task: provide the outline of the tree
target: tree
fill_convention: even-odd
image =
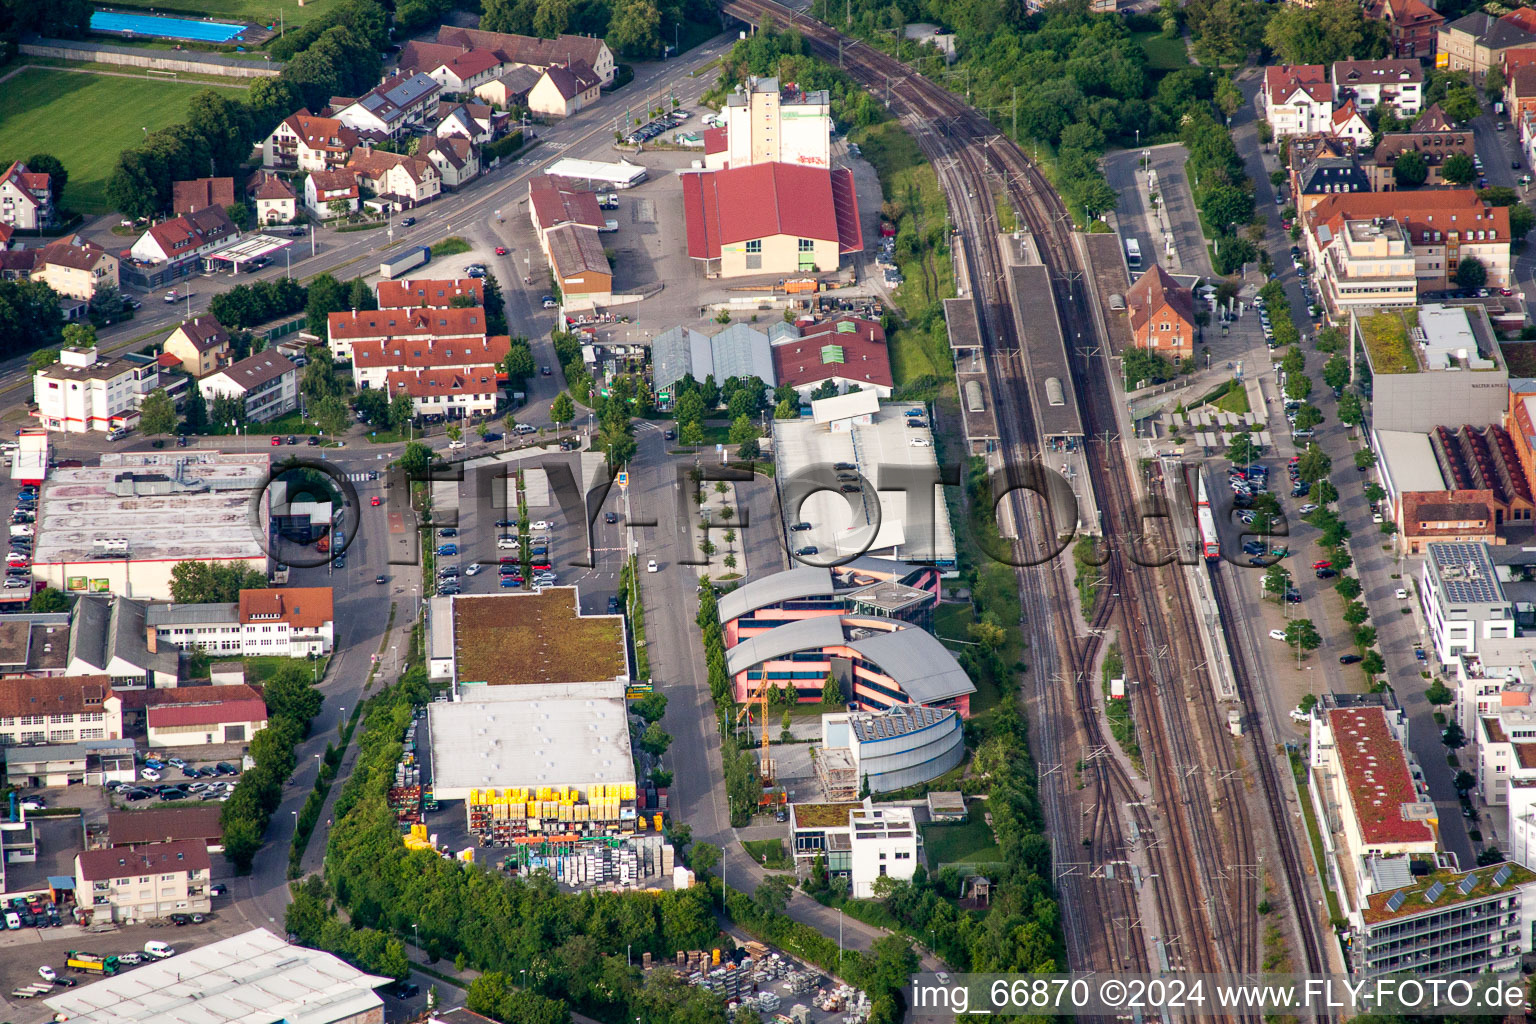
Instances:
[[[790,420],[799,418],[799,408],[797,400],[782,399],[777,402],[774,411],[774,418],[778,420]]]
[[[1351,626],[1361,626],[1369,619],[1369,611],[1362,601],[1350,601],[1346,605],[1342,614],[1343,620]]]
[[[1352,390],[1341,394],[1337,404],[1337,411],[1340,422],[1352,427],[1359,426],[1363,421],[1363,408],[1359,398]]]
[[[1485,93],[1491,101],[1501,99],[1506,83],[1505,74],[1499,66],[1494,65],[1485,72],[1483,86]]]
[[[1441,167],[1441,176],[1448,183],[1458,185],[1467,185],[1476,178],[1477,174],[1472,158],[1464,153],[1456,153],[1446,158]]]
[[[1476,776],[1472,773],[1466,770],[1461,770],[1457,772],[1454,781],[1454,785],[1459,794],[1466,794],[1473,790],[1476,786]]]
[[[501,370],[519,387],[526,381],[537,374],[537,367],[526,339],[515,339],[501,363]]]
[[[29,611],[36,613],[52,613],[68,611],[69,603],[65,595],[60,591],[52,587],[45,587],[33,595],[29,602]]]
[[[824,708],[833,709],[843,706],[844,702],[842,691],[837,680],[830,672],[825,679],[821,697],[821,704]]]
[[[1516,243],[1523,243],[1526,237],[1536,225],[1536,213],[1527,205],[1523,203],[1515,203],[1509,207],[1509,218],[1512,237]]]
[[[1331,458],[1316,443],[1311,443],[1302,453],[1297,464],[1299,476],[1302,481],[1311,484],[1328,477],[1331,472]]]
[[[654,691],[647,694],[634,703],[633,710],[648,724],[659,722],[664,715],[668,702],[667,696],[659,691]]]
[[[683,445],[692,446],[698,446],[705,443],[705,434],[701,423],[697,421],[690,421],[683,424],[679,431],[679,440]]]
[[[88,303],[88,313],[93,324],[102,325],[111,323],[123,318],[127,310],[126,302],[118,288],[108,283],[104,283],[97,286]]]
[[[1454,693],[1447,687],[1443,681],[1437,678],[1425,691],[1425,699],[1435,705],[1450,705],[1454,700]]]
[[[95,348],[97,344],[97,336],[94,326],[88,324],[72,323],[65,326],[62,331],[62,336],[65,347],[82,348]]]
[[[268,585],[264,573],[239,564],[214,564],[192,561],[182,561],[173,566],[171,578],[172,600],[180,604],[229,603],[238,602],[240,591],[244,589],[264,589]]]
[[[758,429],[746,414],[737,415],[729,430],[728,437],[729,443],[733,445],[742,445],[750,441],[755,441],[759,435]]]
[[[1333,354],[1325,364],[1322,371],[1322,376],[1325,383],[1331,389],[1341,389],[1348,383],[1350,370],[1348,359],[1342,354]]]
[[[650,0],[616,0],[613,6],[606,39],[615,52],[624,56],[639,57],[652,57],[659,53],[661,46],[659,31],[661,16],[656,4]]]
[[[338,379],[328,350],[317,353],[304,367],[300,379],[300,389],[310,402],[318,402],[327,397],[339,396],[344,392],[343,383]]]
[[[1375,452],[1369,449],[1360,449],[1354,452],[1353,461],[1357,468],[1368,469],[1376,464],[1377,458]]]
[[[562,391],[551,403],[549,413],[551,421],[558,426],[563,426],[571,422],[575,417],[574,404],[568,393]]]
[[[753,901],[766,913],[771,915],[782,914],[787,907],[792,891],[792,883],[788,876],[777,874],[766,876],[753,893]]]
[[[1466,741],[1463,731],[1457,722],[1451,721],[1445,729],[1442,735],[1442,743],[1452,750],[1457,749],[1465,745]]]
[[[28,358],[28,366],[34,373],[58,362],[60,357],[60,349],[42,349],[32,352]]]
[[[1235,186],[1222,185],[1209,190],[1204,197],[1202,208],[1207,220],[1219,233],[1228,234],[1231,226],[1247,223],[1253,216],[1253,198]],[[1223,241],[1223,246],[1230,245],[1230,241]]]
[[[224,207],[231,222],[238,228],[243,231],[249,230],[254,220],[253,211],[248,204],[241,202]]]
[[[368,388],[359,391],[354,400],[356,411],[368,422],[375,425],[386,423],[389,417],[390,403],[386,393],[378,389]]]
[[[173,433],[177,425],[177,416],[174,403],[164,388],[157,388],[143,399],[140,409],[140,429],[145,433],[151,435],[160,435]]]
[[[307,735],[309,725],[319,712],[323,703],[322,694],[312,685],[312,672],[301,663],[289,663],[282,666],[262,684],[262,694],[270,718],[281,716],[291,720],[300,726],[302,734]]]
[[[1305,401],[1309,396],[1313,387],[1313,380],[1305,374],[1292,374],[1287,376],[1284,390],[1286,398],[1298,401]]]
[[[1374,676],[1384,674],[1386,668],[1383,656],[1377,651],[1372,650],[1365,653],[1360,664],[1361,668],[1367,675]]]
[[[1423,156],[1415,150],[1408,150],[1398,155],[1393,165],[1393,175],[1397,187],[1407,189],[1416,188],[1424,184],[1428,176],[1428,166]]]
[[[394,396],[389,406],[389,421],[391,426],[397,433],[405,430],[411,423],[414,417],[414,400],[406,391],[402,390]]]
[[[1458,286],[1465,289],[1478,289],[1485,286],[1487,279],[1487,270],[1485,264],[1475,256],[1463,256],[1458,263],[1455,272],[1455,279]]]
[[[1264,41],[1284,64],[1327,64],[1344,59],[1371,59],[1385,56],[1387,49],[1385,25],[1365,20],[1361,7],[1352,0],[1321,0],[1310,8],[1287,4],[1274,11],[1264,31]]]
[[[346,286],[329,273],[322,273],[310,281],[307,291],[306,310],[307,317],[306,328],[312,334],[323,337],[328,334],[328,315],[333,312],[342,312],[349,309]]]
[[[335,436],[345,433],[352,419],[345,401],[338,396],[332,395],[319,400],[310,410],[311,417],[325,433]]]
[[[1309,403],[1298,408],[1294,426],[1296,431],[1303,431],[1308,430],[1322,423],[1324,418],[1320,410],[1315,406]]]
[[[1321,505],[1326,505],[1337,501],[1339,496],[1338,490],[1330,480],[1318,480],[1313,486],[1311,494],[1314,503]]]
[[[430,467],[433,456],[432,449],[423,443],[411,441],[407,444],[402,454],[400,461],[408,480],[424,480]]]
[[[1234,435],[1233,440],[1228,450],[1227,457],[1232,463],[1245,465],[1262,457],[1262,447],[1249,432],[1242,432]]]
[[[569,23],[570,11],[569,0],[540,0],[533,21],[534,33],[542,38],[553,39],[564,33]]]
[[[462,440],[463,432],[461,426],[455,423],[449,423],[445,428],[445,433],[449,440],[455,442]]]
[[[1287,645],[1294,649],[1309,651],[1314,650],[1321,646],[1322,640],[1313,622],[1309,619],[1296,619],[1290,621],[1285,627],[1286,641]]]
[[[1284,566],[1277,564],[1271,566],[1266,570],[1263,583],[1263,589],[1267,594],[1283,595],[1290,586],[1290,573]]]

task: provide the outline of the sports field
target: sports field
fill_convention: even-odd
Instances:
[[[111,0],[111,7],[153,9],[155,13],[208,17],[216,20],[248,22],[254,24],[278,26],[280,10],[283,25],[290,28],[300,25],[330,10],[335,4],[335,0],[309,0],[302,6],[287,0],[170,0]]]
[[[5,101],[0,103],[0,161],[4,164],[44,151],[61,160],[70,174],[63,206],[84,213],[108,212],[104,187],[121,151],[144,139],[144,127],[153,131],[184,120],[191,96],[208,85],[122,76],[27,67],[0,85]]]

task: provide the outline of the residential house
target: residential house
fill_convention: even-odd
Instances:
[[[469,48],[429,69],[421,69],[438,84],[444,92],[458,94],[472,91],[478,86],[495,79],[505,67],[502,60],[493,50]]]
[[[1432,103],[1413,123],[1410,130],[1415,133],[1445,131],[1455,130],[1461,126],[1447,115],[1439,103]]]
[[[128,598],[80,595],[72,612],[65,673],[69,676],[107,677],[114,688],[126,689],[175,687],[179,680],[179,663],[175,651],[161,651],[146,623],[150,603]]]
[[[1360,165],[1354,140],[1312,136],[1295,138],[1291,146],[1291,200],[1300,214],[1308,211],[1326,195],[1344,192],[1370,191],[1370,177]],[[1318,145],[1298,148],[1297,142],[1307,138],[1320,140]]]
[[[297,393],[298,367],[274,349],[254,354],[200,379],[197,384],[207,401],[223,396],[239,398],[244,402],[246,419],[251,422],[265,422],[279,417],[297,408]]]
[[[1503,97],[1506,105],[1506,112],[1512,122],[1518,122],[1521,116],[1536,110],[1536,63],[1519,65],[1508,73]]]
[[[1418,131],[1399,133],[1387,133],[1382,136],[1365,167],[1373,191],[1382,192],[1395,191],[1397,186],[1394,170],[1397,158],[1406,152],[1416,152],[1423,157],[1429,172],[1425,186],[1446,186],[1442,171],[1444,161],[1454,154],[1465,154],[1469,159],[1475,155],[1475,134],[1469,129],[1443,131]]]
[[[497,368],[492,365],[459,368],[394,370],[387,374],[386,386],[391,400],[403,393],[412,399],[416,416],[441,415],[451,420],[477,416],[487,416],[495,413],[501,382]]]
[[[1334,101],[1334,88],[1326,79],[1325,69],[1321,64],[1266,67],[1264,83],[1264,95],[1267,121],[1276,136],[1303,134],[1329,131]]]
[[[168,805],[148,810],[107,811],[108,844],[112,847],[136,848],[150,844],[176,842],[202,842],[210,852],[222,852],[221,808],[210,804],[180,807]]]
[[[566,224],[547,232],[545,236],[551,266],[566,308],[586,308],[608,301],[612,293],[612,270],[597,231],[581,225]]]
[[[1416,116],[1422,108],[1424,73],[1422,64],[1417,59],[1386,59],[1382,60],[1350,60],[1334,62],[1331,69],[1331,80],[1337,97],[1349,96],[1361,111],[1368,112],[1380,104],[1389,104],[1397,115],[1404,118]]]
[[[910,882],[922,857],[922,842],[912,807],[887,807],[863,806],[850,812],[850,889],[855,898],[871,899],[878,895],[876,885],[879,879],[887,877],[899,882]]]
[[[1134,345],[1177,361],[1191,356],[1197,334],[1192,296],[1189,290],[1177,284],[1160,265],[1154,264],[1133,283],[1126,295]]]
[[[689,257],[703,262],[707,276],[734,277],[756,274],[804,274],[836,271],[841,255],[862,252],[863,244],[853,177],[845,167],[833,170],[782,163],[764,163],[718,171],[682,174]]]
[[[1439,29],[1444,23],[1445,18],[1422,0],[1367,0],[1364,10],[1366,19],[1386,22],[1388,26],[1389,38],[1393,57],[1434,60]]]
[[[52,200],[50,175],[29,171],[24,163],[17,161],[11,164],[0,178],[0,223],[12,229],[32,231],[51,226],[56,216]]]
[[[328,343],[334,359],[351,361],[354,344],[366,340],[443,339],[483,339],[486,333],[486,321],[483,309],[476,307],[434,309],[389,309],[336,312],[328,314]]]
[[[397,74],[431,73],[434,69],[450,62],[475,48],[468,43],[451,44],[412,39],[402,45],[396,69]]]
[[[184,747],[200,745],[246,743],[267,725],[267,709],[263,700],[212,700],[207,702],[150,706],[146,713],[147,746],[151,748]],[[215,693],[224,688],[208,687]]]
[[[356,132],[337,119],[320,117],[301,111],[282,121],[263,143],[263,168],[308,171],[334,170],[345,165],[360,141]]]
[[[459,299],[470,298],[473,306],[483,306],[484,291],[483,280],[478,278],[444,280],[415,279],[407,280],[379,280],[376,289],[379,309],[460,308]]]
[[[0,687],[0,748],[19,745],[76,743],[89,740],[113,740],[123,738],[122,698],[112,690],[109,677],[103,676],[27,677],[8,677]]]
[[[258,171],[248,182],[246,196],[254,205],[256,223],[260,225],[289,223],[297,218],[297,198],[293,188],[287,181],[269,172]]]
[[[1518,23],[1495,17],[1482,11],[1475,11],[1456,20],[1442,25],[1438,31],[1436,67],[1451,71],[1463,70],[1470,73],[1475,84],[1480,86],[1488,70],[1501,66],[1504,52],[1512,48],[1532,45],[1536,40],[1536,31],[1520,27]]]
[[[564,66],[558,65],[546,68],[540,80],[529,92],[527,103],[531,113],[554,118],[564,118],[572,115],[596,102],[600,95],[602,81],[588,64],[578,60]]]
[[[144,396],[158,386],[159,374],[153,361],[147,364],[124,358],[103,359],[97,349],[63,348],[58,362],[35,372],[33,398],[37,408],[34,414],[45,430],[74,433],[135,427],[139,418],[139,406]]]
[[[391,204],[397,209],[409,209],[428,201],[440,194],[442,177],[434,164],[426,158],[401,155],[374,150],[358,150],[348,165],[348,169],[356,172],[359,183],[367,185],[378,199]]]
[[[525,66],[518,66],[475,88],[474,95],[502,110],[509,110],[515,107],[526,107],[529,93],[542,78],[541,70]]]
[[[162,347],[164,352],[177,357],[182,368],[194,377],[201,378],[215,371],[222,364],[230,360],[232,353],[228,331],[209,313],[184,322],[166,339]]]
[[[469,139],[455,135],[443,136],[428,135],[420,139],[416,154],[418,158],[424,157],[431,162],[439,174],[442,188],[454,190],[477,176],[480,169],[476,144]]]
[[[306,177],[304,186],[305,206],[318,217],[329,218],[336,216],[331,204],[338,201],[345,204],[345,213],[356,213],[359,208],[359,189],[356,172],[350,169],[315,170]]]
[[[1336,137],[1349,139],[1360,149],[1368,145],[1374,134],[1374,130],[1356,106],[1354,100],[1350,99],[1334,111],[1330,119],[1329,133]]]
[[[89,302],[101,287],[118,288],[120,263],[117,257],[98,246],[76,237],[55,240],[35,251],[31,280],[44,282],[59,295]]]
[[[505,335],[465,339],[422,339],[368,340],[356,342],[352,347],[353,381],[358,389],[383,388],[390,374],[398,370],[435,369],[466,369],[487,366],[495,368],[505,359],[510,347],[510,337]]]
[[[173,181],[173,213],[178,215],[194,212],[210,206],[228,207],[236,202],[234,179],[229,177],[211,177],[185,181]]]
[[[435,134],[441,137],[457,135],[479,144],[487,143],[502,132],[508,119],[507,114],[499,113],[489,104],[469,102],[455,103],[440,102],[437,108]]]
[[[1445,289],[1461,257],[1473,256],[1484,262],[1490,287],[1504,286],[1511,279],[1509,209],[1488,206],[1470,189],[1427,190],[1329,195],[1302,218],[1307,251],[1323,297],[1338,296],[1344,305],[1399,305],[1404,297],[1404,257],[1411,254],[1418,291]],[[1347,222],[1356,222],[1359,226],[1345,231]],[[1388,222],[1397,222],[1399,231],[1387,227]]]
[[[858,390],[872,391],[881,398],[889,398],[895,388],[885,333],[878,322],[850,316],[820,322],[778,323],[770,326],[771,353],[777,384],[793,387],[802,401],[808,401],[813,393],[830,381],[840,394]]]
[[[582,60],[596,73],[604,87],[612,86],[616,69],[613,53],[600,37],[562,34],[552,39],[493,32],[444,24],[439,28],[436,43],[489,49],[497,53],[508,66],[524,65],[541,69]]]
[[[178,263],[191,260],[238,238],[240,233],[222,206],[210,206],[193,212],[181,215],[152,226],[135,242],[129,252],[133,258],[147,264]]]
[[[173,913],[207,913],[211,911],[211,862],[206,844],[195,839],[172,842],[147,844],[135,848],[113,847],[83,851],[74,857],[74,891],[78,908],[91,914],[94,923],[130,924],[165,919]]]
[[[428,111],[436,102],[444,87],[428,75],[417,72],[387,77],[380,85],[334,112],[334,118],[355,131],[379,133],[394,140],[409,126],[424,123]]]

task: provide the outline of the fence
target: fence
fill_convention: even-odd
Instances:
[[[262,78],[278,76],[283,66],[281,62],[258,62],[218,56],[213,54],[194,56],[192,51],[181,51],[177,57],[171,57],[146,49],[47,39],[37,39],[19,45],[19,52],[24,55],[45,57],[173,72],[186,72],[237,78]]]

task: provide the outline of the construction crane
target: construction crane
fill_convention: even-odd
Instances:
[[[750,696],[740,707],[737,717],[738,727],[745,716],[749,725],[752,704],[756,704],[759,709],[761,734],[760,775],[765,782],[772,782],[774,775],[773,761],[770,756],[770,740],[768,722],[768,698],[771,687],[765,678],[756,693]]]

